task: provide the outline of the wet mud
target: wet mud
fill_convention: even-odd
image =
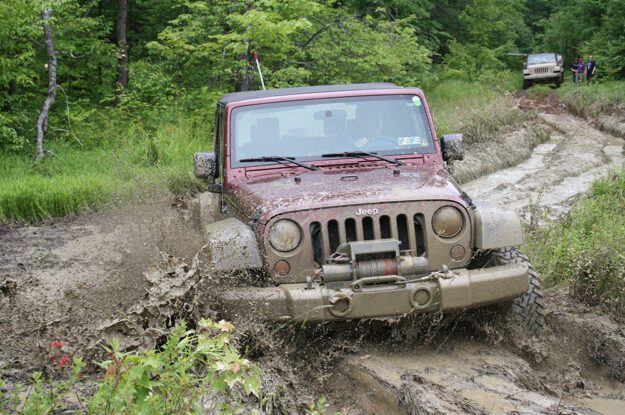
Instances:
[[[539,116],[550,131],[551,139],[535,147],[530,157],[525,161],[517,165],[477,179],[463,185],[463,189],[474,199],[491,201],[518,212],[528,223],[541,222],[547,219],[554,219],[569,210],[572,204],[590,189],[594,180],[607,175],[616,168],[623,166],[625,159],[623,152],[625,140],[605,133],[594,128],[592,123],[566,113],[554,113],[540,112]]]
[[[363,414],[517,413],[532,414],[625,414],[625,328],[597,310],[572,300],[564,288],[547,293],[547,326],[540,338],[533,338],[510,322],[473,312],[468,316],[435,316],[397,321],[307,325],[268,324],[247,316],[235,322],[245,352],[264,370],[265,408],[269,413],[304,413],[305,407],[322,395],[329,399],[328,413]],[[0,226],[0,376],[10,381],[24,381],[33,370],[46,370],[48,344],[63,339],[72,353],[96,360],[102,357],[101,343],[118,336],[126,350],[155,347],[177,320],[192,322],[200,317],[220,318],[219,305],[212,295],[220,291],[214,273],[202,260],[203,238],[186,200],[164,195],[145,203],[103,213],[83,215],[34,226]],[[518,144],[526,161],[466,183],[463,187],[472,198],[500,203],[520,213],[528,224],[539,224],[565,213],[576,199],[587,193],[593,180],[624,164],[623,140],[598,129],[590,122],[549,106],[541,106],[536,119],[552,138],[527,151],[526,132],[516,132],[500,141],[502,147]],[[468,159],[482,160],[488,152],[473,148]]]
[[[46,358],[50,342],[61,339],[66,344],[68,352],[84,356],[88,359],[97,357],[102,351],[100,344],[103,340],[100,328],[108,321],[126,316],[129,310],[144,300],[151,284],[145,275],[150,266],[167,254],[183,256],[198,249],[202,243],[202,238],[177,211],[171,208],[172,199],[168,194],[153,199],[149,205],[130,206],[103,213],[83,215],[34,226],[3,226],[0,230],[0,286],[11,286],[10,290],[0,292],[0,372],[4,378],[25,378],[34,370],[45,370],[49,363]]]

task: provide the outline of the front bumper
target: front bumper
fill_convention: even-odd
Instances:
[[[524,79],[529,81],[538,82],[550,82],[555,80],[561,77],[561,72],[554,72],[556,73],[552,73],[530,74],[524,74]]]
[[[405,281],[402,277],[392,276],[385,277],[388,284],[366,285],[363,280],[354,281],[349,287],[332,289],[320,284],[286,284],[276,287],[237,287],[222,292],[224,311],[231,317],[240,313],[250,314],[266,320],[324,321],[331,320],[344,320],[398,316],[419,312],[443,311],[457,309],[466,309],[499,302],[519,296],[528,289],[529,277],[527,266],[514,264],[487,268],[476,270],[458,269],[442,273],[434,273],[427,277],[414,281]]]

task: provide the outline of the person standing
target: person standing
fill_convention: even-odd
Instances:
[[[593,79],[595,75],[597,66],[592,55],[590,55],[589,58],[586,69],[586,75],[588,84],[592,83]]]
[[[574,84],[576,81],[577,66],[579,58],[579,57],[572,61],[571,65],[572,81]]]
[[[584,63],[584,58],[580,57],[578,61],[577,70],[577,81],[580,85],[583,82],[584,76],[586,73],[586,66]]]

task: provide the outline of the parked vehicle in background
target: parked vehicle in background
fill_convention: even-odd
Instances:
[[[506,302],[533,332],[540,328],[544,317],[539,278],[526,257],[516,247],[523,243],[521,222],[515,213],[471,200],[449,174],[448,165],[463,158],[462,134],[437,136],[423,91],[416,88],[404,88],[391,84],[351,84],[230,93],[222,97],[217,107],[213,153],[195,153],[195,175],[208,180],[209,192],[200,195],[199,210],[205,224],[209,261],[216,273],[227,273],[229,282],[241,275],[242,283],[222,290],[224,308],[271,320],[320,321],[362,319],[401,316],[413,313],[459,310]]]
[[[555,53],[541,53],[537,54],[531,54],[527,55],[525,67],[523,73],[523,89],[527,89],[534,84],[539,83],[554,83],[556,87],[559,87],[562,83],[564,79],[564,70],[563,66],[562,55]]]

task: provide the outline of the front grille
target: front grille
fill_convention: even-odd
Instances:
[[[550,72],[550,68],[548,67],[540,67],[538,68],[534,68],[533,71],[535,74],[539,74],[546,73]]]
[[[400,241],[400,250],[409,251],[417,255],[424,255],[426,251],[425,220],[422,213],[410,214],[403,214],[389,215],[356,217],[352,217],[342,220],[332,219],[325,222],[315,221],[310,223],[309,228],[313,256],[316,263],[320,265],[334,252],[340,244],[355,241],[360,241],[380,239],[396,239]]]

